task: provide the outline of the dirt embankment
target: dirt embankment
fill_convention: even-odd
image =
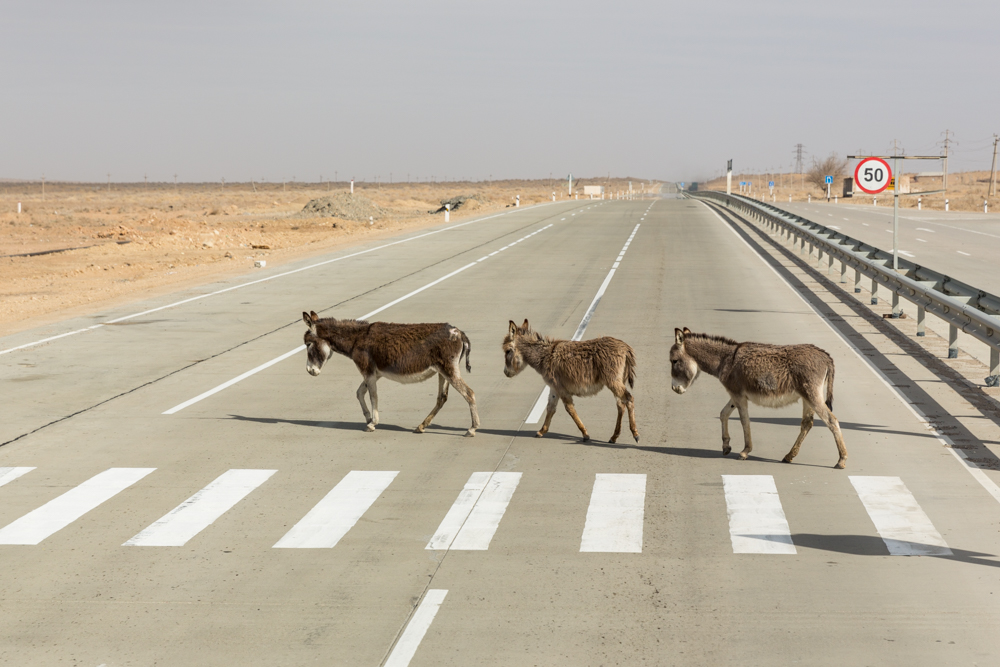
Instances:
[[[453,197],[467,198],[453,220],[511,207],[519,194],[522,206],[567,197],[565,183],[546,181],[500,181],[489,183],[411,183],[388,185],[356,184],[353,197],[347,184],[275,185],[247,184],[115,185],[45,183],[44,198],[40,183],[0,183],[0,336],[77,315],[96,312],[112,305],[223,277],[254,272],[254,261],[266,260],[266,272],[281,262],[443,221],[443,214],[428,214]]]

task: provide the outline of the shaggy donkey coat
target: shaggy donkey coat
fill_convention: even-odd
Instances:
[[[562,400],[567,411],[581,431],[584,441],[589,441],[589,435],[574,407],[573,396],[594,396],[605,387],[609,388],[616,398],[618,413],[615,431],[609,442],[614,443],[620,435],[623,413],[627,409],[631,431],[637,443],[639,438],[634,415],[634,399],[625,386],[634,387],[636,361],[633,348],[616,338],[605,337],[584,341],[569,341],[544,337],[531,329],[527,319],[519,328],[513,321],[509,321],[509,331],[503,342],[505,357],[505,376],[514,377],[527,365],[539,372],[550,390],[544,424],[536,435],[541,438],[549,429],[558,401]]]
[[[307,353],[307,371],[315,377],[334,351],[353,360],[363,379],[357,393],[369,431],[374,431],[379,420],[376,384],[381,376],[400,383],[419,383],[437,374],[439,386],[436,406],[414,432],[422,433],[447,400],[449,384],[457,390],[469,404],[472,424],[465,436],[473,436],[480,424],[473,390],[461,379],[459,367],[462,356],[466,356],[466,370],[471,371],[469,359],[471,344],[465,333],[446,323],[424,324],[370,323],[363,320],[337,320],[333,318],[319,318],[315,312],[303,313],[303,320],[309,328],[304,337]],[[364,398],[365,392],[370,396],[372,410],[368,409]]]
[[[827,352],[811,344],[789,345],[776,345],[748,342],[739,343],[725,337],[694,333],[686,328],[675,330],[675,343],[670,350],[672,389],[682,395],[691,385],[701,370],[718,378],[731,397],[720,413],[724,457],[731,452],[728,420],[733,410],[738,410],[744,434],[745,446],[739,457],[745,460],[752,450],[748,402],[767,407],[782,407],[802,400],[803,410],[799,436],[783,461],[790,462],[795,458],[804,439],[813,425],[813,413],[817,414],[831,430],[839,453],[837,468],[845,468],[847,453],[838,421],[832,412],[834,373],[834,362]]]

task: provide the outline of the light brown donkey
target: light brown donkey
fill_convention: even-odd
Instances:
[[[542,437],[549,429],[557,404],[560,399],[581,432],[585,442],[591,438],[576,411],[573,402],[573,396],[593,396],[606,386],[615,395],[618,411],[616,429],[609,442],[614,443],[620,435],[623,413],[627,407],[631,431],[637,443],[639,438],[634,415],[634,399],[625,386],[634,387],[636,361],[633,348],[618,339],[606,337],[583,341],[572,341],[547,338],[532,330],[527,320],[519,327],[510,320],[508,334],[504,340],[505,365],[504,372],[507,377],[514,377],[527,365],[538,371],[550,389],[545,421],[536,437]]]
[[[670,350],[672,389],[682,395],[691,385],[701,370],[718,378],[731,397],[719,414],[722,423],[723,457],[731,452],[728,421],[733,409],[738,410],[744,434],[745,446],[739,457],[745,460],[752,450],[748,402],[767,407],[781,407],[803,400],[803,413],[799,436],[783,461],[790,462],[795,458],[803,441],[813,425],[813,413],[817,414],[832,431],[839,454],[837,468],[845,468],[847,452],[837,418],[832,414],[834,373],[834,362],[828,353],[812,344],[776,345],[748,342],[739,343],[725,337],[694,333],[686,328],[675,330],[675,343]]]
[[[353,360],[363,378],[357,393],[369,431],[374,431],[379,420],[376,382],[381,376],[400,383],[421,382],[437,374],[439,387],[436,406],[414,432],[422,433],[447,400],[448,384],[453,385],[469,404],[472,424],[465,436],[473,436],[480,424],[473,390],[461,378],[459,368],[461,357],[466,356],[466,369],[472,371],[469,359],[471,344],[465,333],[448,324],[403,324],[320,318],[315,312],[303,313],[303,320],[309,328],[304,337],[307,353],[307,371],[314,376],[318,375],[324,363],[336,352]],[[368,409],[364,397],[366,391],[370,397],[372,410]]]

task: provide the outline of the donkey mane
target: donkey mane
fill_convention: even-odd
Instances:
[[[722,343],[727,345],[738,346],[742,344],[739,342],[725,336],[703,333],[684,332],[685,339],[695,338]]]

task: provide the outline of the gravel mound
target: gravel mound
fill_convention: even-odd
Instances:
[[[450,206],[449,210],[454,211],[467,204],[471,205],[485,203],[485,200],[479,193],[470,195],[461,195],[445,200],[441,200],[441,207],[434,211],[428,211],[428,213],[439,213],[446,211],[446,206]]]
[[[378,219],[385,214],[385,210],[376,205],[370,200],[364,197],[347,193],[341,193],[335,195],[319,198],[309,201],[295,217],[332,217],[355,221],[367,221],[370,217]]]

